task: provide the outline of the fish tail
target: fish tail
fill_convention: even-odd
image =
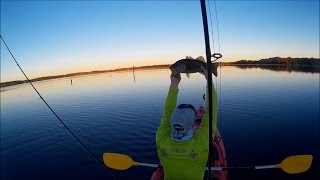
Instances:
[[[219,63],[212,63],[212,72],[217,78],[218,74],[218,73],[217,69],[219,65]]]

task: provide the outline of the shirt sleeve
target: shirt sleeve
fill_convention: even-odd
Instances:
[[[162,117],[161,122],[156,134],[156,141],[160,140],[163,137],[168,135],[168,131],[171,131],[171,125],[170,121],[171,115],[173,111],[176,106],[177,102],[177,95],[179,90],[176,88],[170,87],[169,90],[165,103]]]
[[[196,133],[196,138],[198,138],[198,141],[202,147],[203,146],[206,149],[208,149],[209,141],[208,139],[209,135],[209,104],[208,89],[207,87],[206,98],[206,109],[205,114],[201,122],[201,126],[200,127]],[[215,88],[213,83],[212,88],[212,128],[212,132],[214,138],[217,126],[217,96]]]

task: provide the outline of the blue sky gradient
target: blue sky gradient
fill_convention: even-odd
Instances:
[[[123,67],[159,64],[170,64],[188,55],[195,57],[205,54],[204,38],[200,5],[200,1],[60,1],[1,1],[1,33],[17,60],[30,78],[76,72],[119,68]],[[217,1],[219,28],[220,51],[223,55],[222,61],[234,61],[244,59],[259,59],[277,56],[284,57],[319,57],[319,1],[304,1]],[[24,79],[1,41],[1,82]],[[210,24],[210,39],[214,44],[211,48],[212,52],[219,52],[218,36],[215,13],[214,1],[210,1],[210,6],[214,37],[212,37]]]

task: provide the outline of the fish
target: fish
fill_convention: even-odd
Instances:
[[[189,77],[191,73],[197,73],[197,72],[201,73],[203,72],[201,68],[201,66],[205,67],[206,69],[206,64],[203,57],[201,56],[196,59],[192,59],[187,56],[187,58],[185,59],[181,59],[177,61],[168,68],[175,74],[180,73],[187,73],[185,74]],[[218,76],[218,72],[217,70],[219,63],[212,63],[212,72],[216,77]]]

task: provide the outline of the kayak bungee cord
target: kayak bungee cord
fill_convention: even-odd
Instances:
[[[38,91],[32,83],[32,82],[27,76],[11,52],[9,48],[3,38],[1,34],[0,36],[4,44],[15,62],[27,80],[39,96],[40,98],[46,105],[55,116],[60,122],[67,131],[74,137],[76,141],[78,141],[81,146],[98,162],[99,162],[99,164],[103,166],[103,169],[106,169],[109,171],[112,176],[116,179],[116,177],[111,170],[108,169],[106,167],[103,162],[102,160],[98,159],[90,149],[74,134],[67,126],[62,120],[54,111],[45,100]]]
[[[212,155],[211,157],[212,151],[212,145],[211,147],[212,139],[212,113],[213,115],[212,108],[212,68],[211,56],[212,57],[216,58],[215,61],[223,56],[219,53],[213,53],[215,54],[211,55],[210,45],[208,28],[208,24],[206,10],[205,0],[200,0],[201,6],[202,17],[204,30],[205,44],[206,51],[207,65],[208,77],[207,81],[208,89],[209,94],[208,92],[209,100],[208,98],[209,104],[209,148],[208,167],[208,172],[211,172],[211,167]],[[208,173],[208,179],[211,179],[211,173]]]

